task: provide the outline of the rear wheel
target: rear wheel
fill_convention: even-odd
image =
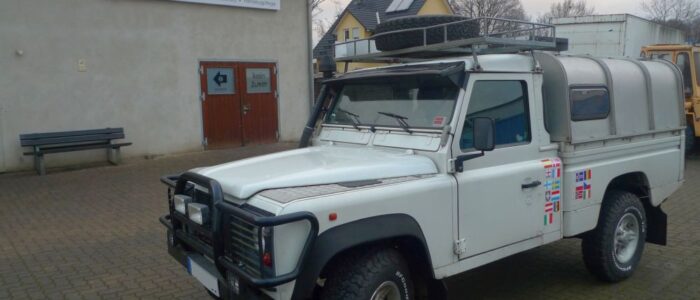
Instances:
[[[641,258],[646,237],[646,221],[644,208],[638,197],[631,193],[623,191],[610,191],[605,197],[596,229],[584,236],[582,244],[583,256],[586,267],[590,272],[603,281],[614,282],[623,280],[631,276],[637,267]]]
[[[404,258],[397,250],[389,248],[380,248],[367,251],[359,251],[341,258],[336,264],[332,266],[321,293],[320,299],[329,300],[352,299],[391,300],[414,299],[413,283],[410,277],[408,266]]]

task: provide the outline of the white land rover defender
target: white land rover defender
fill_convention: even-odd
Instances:
[[[670,61],[558,55],[553,26],[488,18],[458,20],[432,16],[382,22],[381,26],[392,29],[368,39],[337,45],[336,60],[343,62],[393,62],[397,64],[342,74],[326,81],[298,149],[212,166],[162,178],[169,187],[169,214],[160,219],[167,228],[168,251],[215,297],[230,299],[432,299],[444,298],[447,292],[440,280],[514,254],[569,237],[581,238],[585,266],[601,280],[615,282],[631,276],[639,262],[646,242],[665,245],[667,220],[659,205],[682,185],[684,169],[684,114],[681,73]]]

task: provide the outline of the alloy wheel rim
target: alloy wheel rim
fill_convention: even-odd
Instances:
[[[613,253],[616,260],[620,263],[625,264],[632,260],[637,248],[639,241],[639,223],[636,217],[630,211],[621,218],[616,227],[614,241]]]
[[[385,281],[375,290],[370,299],[373,300],[400,300],[401,298],[399,287],[398,288],[397,284],[391,281]]]

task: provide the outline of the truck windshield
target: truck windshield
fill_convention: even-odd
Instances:
[[[456,101],[459,94],[460,88],[447,77],[436,75],[414,75],[410,76],[383,77],[364,80],[354,80],[343,83],[336,89],[340,91],[337,100],[327,116],[325,122],[331,124],[358,126],[378,126],[412,128],[440,128],[449,123],[452,117]]]

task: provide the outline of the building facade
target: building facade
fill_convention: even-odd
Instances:
[[[555,26],[557,37],[568,38],[569,51],[561,52],[567,54],[586,54],[604,57],[639,57],[643,46],[655,44],[681,44],[685,42],[685,33],[681,30],[628,14],[615,14],[611,15],[596,15],[575,17],[553,18],[550,22]]]
[[[11,0],[0,3],[0,92],[0,172],[32,168],[32,156],[23,156],[17,135],[26,133],[124,127],[127,141],[134,144],[121,150],[124,157],[148,156],[200,150],[206,148],[231,147],[298,139],[309,113],[312,94],[310,15],[307,1],[181,0],[140,1],[82,0]],[[105,159],[104,151],[81,151],[47,156],[48,167]]]

